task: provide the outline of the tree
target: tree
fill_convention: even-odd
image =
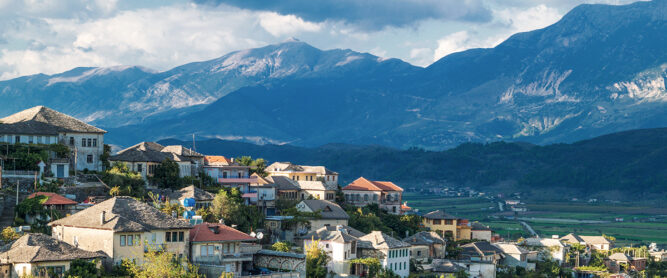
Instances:
[[[291,245],[289,242],[279,241],[272,245],[272,249],[276,251],[285,252],[289,252],[291,249]]]
[[[102,174],[101,179],[106,185],[112,188],[118,187],[112,193],[110,190],[110,195],[115,196],[133,196],[138,197],[143,195],[145,182],[139,173],[130,171],[127,165],[121,162],[115,162]]]
[[[306,250],[306,277],[313,278],[326,278],[327,274],[327,270],[326,265],[328,261],[328,258],[324,250],[319,247],[319,241],[316,240],[305,246]]]
[[[456,272],[455,277],[458,278],[466,278],[470,277],[468,273],[464,270],[458,270],[460,271]]]
[[[211,212],[214,218],[218,220],[223,219],[227,225],[236,224],[238,229],[244,232],[249,232],[262,226],[263,218],[262,212],[257,207],[244,205],[243,202],[240,191],[236,188],[223,188],[218,193],[214,199],[211,208]]]
[[[103,149],[103,153],[99,156],[101,163],[102,161],[103,169],[105,169],[105,170],[110,168],[111,166],[110,162],[108,160],[111,154],[111,146],[107,144],[104,144]]]
[[[380,272],[382,268],[379,259],[372,257],[368,257],[364,258],[359,258],[351,260],[350,259],[350,264],[360,264],[365,266],[368,270],[367,276],[370,277],[376,277],[376,275]]]
[[[175,254],[168,252],[160,252],[150,251],[144,254],[144,264],[137,264],[129,260],[123,261],[123,264],[127,269],[131,277],[140,278],[151,278],[155,277],[172,278],[198,278],[203,276],[199,275],[197,266],[193,265],[182,259],[176,259]]]
[[[0,234],[0,240],[1,240],[6,244],[10,242],[19,238],[20,236],[15,230],[14,228],[7,226],[9,227],[5,227]]]
[[[100,275],[99,270],[95,262],[90,262],[85,260],[77,259],[70,262],[70,269],[64,273],[63,277],[91,278],[99,277]]]
[[[237,157],[235,160],[238,164],[251,167],[251,173],[256,173],[261,176],[266,176],[265,170],[266,166],[266,162],[267,161],[262,158],[258,158],[254,160],[253,160],[251,156],[244,156],[240,157]]]
[[[165,188],[170,188],[175,189],[181,186],[181,181],[179,173],[179,165],[174,161],[168,158],[155,167],[153,176],[151,179],[152,182],[160,187]]]

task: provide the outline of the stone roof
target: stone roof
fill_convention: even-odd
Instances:
[[[427,213],[422,217],[429,219],[451,220],[458,219],[458,217],[452,215],[445,212],[441,210],[438,210]]]
[[[494,243],[493,245],[497,247],[502,250],[503,253],[508,254],[527,254],[530,252],[515,244],[505,243]]]
[[[55,193],[49,192],[37,192],[33,193],[27,197],[28,199],[33,198],[37,196],[47,196],[47,200],[41,205],[75,205],[78,203],[77,202],[60,195]]]
[[[370,191],[397,191],[402,192],[403,190],[402,188],[396,185],[391,182],[385,181],[371,181],[363,177],[361,177],[341,189],[343,190]]]
[[[424,232],[419,232],[415,234],[404,239],[403,240],[403,241],[412,245],[424,245],[441,244],[445,244],[446,241],[440,236],[435,232],[431,231],[422,231]]]
[[[348,226],[342,225],[336,226],[328,226],[322,227],[303,236],[303,239],[309,239],[325,241],[330,241],[342,243],[350,242],[359,240],[359,237],[364,236],[364,234],[357,230]]]
[[[379,231],[374,231],[364,236],[359,237],[360,242],[359,246],[362,248],[383,249],[403,248],[411,246],[409,244],[394,238],[386,234]]]
[[[296,182],[289,178],[284,176],[269,176],[265,178],[274,184],[275,184],[277,190],[294,190],[296,191],[301,190],[300,189]]]
[[[464,271],[467,269],[463,267],[453,263],[452,261],[448,260],[434,260],[431,266],[433,266],[432,267],[431,271],[437,273],[456,273],[463,270]]]
[[[607,239],[602,236],[582,236],[571,233],[563,237],[559,240],[565,241],[571,243],[579,243],[584,242],[589,245],[596,244],[611,244],[611,242]]]
[[[327,190],[331,191],[333,190],[337,190],[337,185],[333,184],[327,184],[321,181],[296,181],[297,186],[302,190]]]
[[[55,261],[68,261],[78,259],[90,259],[104,257],[105,255],[99,253],[82,250],[62,241],[56,239],[47,235],[39,233],[27,233],[16,240],[6,245],[0,247],[0,261],[2,264],[23,263],[29,263]]]
[[[169,195],[172,200],[182,200],[186,198],[193,198],[197,201],[211,201],[215,198],[214,194],[204,190],[191,185],[191,186],[186,187],[176,191]]]
[[[622,253],[614,253],[608,257],[608,259],[619,262],[628,262],[632,260],[632,257],[626,254]]]
[[[155,230],[180,229],[187,229],[192,228],[188,222],[172,217],[145,203],[126,196],[114,197],[69,216],[49,223],[50,226],[64,226],[111,230],[115,232],[145,232]]]
[[[464,250],[460,251],[462,255],[473,256],[485,256],[499,254],[503,253],[503,250],[495,246],[488,242],[484,241],[480,241],[478,242],[474,242],[463,245],[460,247]]]
[[[320,212],[322,219],[349,219],[349,215],[337,204],[326,200],[304,200],[297,204],[298,209],[303,203],[307,207],[314,212]]]
[[[550,247],[554,246],[563,247],[565,246],[561,241],[557,239],[547,238],[527,238],[520,244],[528,246],[541,246]]]
[[[186,161],[190,161],[190,160],[173,152],[163,151],[164,147],[162,145],[152,142],[142,142],[140,143],[120,151],[116,155],[110,156],[109,161],[143,162],[151,162],[160,163],[168,159],[178,162]]]
[[[106,131],[93,126],[75,118],[65,114],[43,106],[36,106],[0,119],[0,134],[24,134],[47,135],[57,135],[60,133],[106,133]]]
[[[338,173],[330,170],[323,166],[314,166],[300,165],[294,164],[290,162],[275,162],[265,168],[267,172],[278,172],[276,171],[285,172],[294,172],[315,173],[321,175],[338,175]]]
[[[193,227],[190,231],[190,242],[206,242],[229,241],[252,241],[257,240],[251,236],[240,231],[223,224],[217,223],[203,223]]]
[[[476,231],[487,230],[492,230],[489,227],[479,222],[475,221],[471,223],[470,224],[471,228]]]
[[[169,152],[174,153],[181,156],[190,157],[204,157],[204,155],[193,150],[182,146],[183,145],[168,145],[170,146],[166,146],[160,151],[165,152]]]

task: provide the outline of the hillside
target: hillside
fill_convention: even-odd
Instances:
[[[524,143],[495,142],[487,144],[467,143],[445,151],[427,151],[419,149],[400,150],[378,146],[363,146],[339,144],[330,144],[315,148],[307,148],[284,145],[258,145],[222,140],[197,141],[197,151],[209,154],[219,154],[235,157],[245,155],[264,158],[270,161],[290,161],[295,163],[324,165],[340,173],[342,183],[347,183],[360,176],[374,179],[391,180],[405,187],[421,188],[446,184],[458,186],[469,186],[492,192],[524,192],[534,199],[582,197],[622,200],[630,196],[634,199],[665,200],[664,189],[667,185],[667,128],[637,130],[616,133],[570,144],[556,144],[541,146]],[[159,143],[187,145],[191,143],[175,140],[166,140]]]
[[[107,142],[127,146],[140,141],[197,136],[260,143],[288,144],[310,147],[336,142],[351,144],[374,144],[404,149],[415,146],[433,150],[450,148],[466,142],[520,141],[541,144],[577,141],[624,130],[667,127],[667,121],[667,35],[667,1],[642,1],[627,5],[580,5],[568,13],[557,23],[542,29],[516,34],[494,48],[469,50],[449,55],[425,68],[417,67],[396,59],[386,59],[350,50],[321,50],[299,41],[290,41],[260,48],[236,51],[213,60],[187,64],[164,72],[153,72],[140,67],[82,68],[53,76],[37,75],[0,82],[0,103],[10,103],[0,107],[0,114],[10,114],[24,108],[42,104],[87,120],[109,131]]]

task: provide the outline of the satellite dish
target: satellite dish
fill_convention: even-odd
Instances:
[[[265,235],[261,232],[258,232],[256,236],[255,236],[256,238],[261,240],[264,236]]]
[[[256,233],[255,232],[251,232],[249,235],[252,237],[256,237]]]

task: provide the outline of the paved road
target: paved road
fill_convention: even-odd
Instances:
[[[539,236],[533,229],[530,225],[523,221],[520,221],[520,223],[532,236],[540,238],[539,237]]]

